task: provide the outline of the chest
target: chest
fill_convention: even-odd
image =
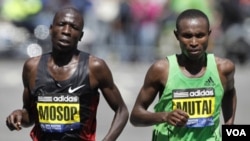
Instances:
[[[51,64],[48,64],[47,70],[50,76],[55,80],[60,81],[64,81],[72,77],[74,73],[75,73],[77,69],[78,63],[73,63],[75,64],[70,64],[65,66],[59,67],[55,65]]]

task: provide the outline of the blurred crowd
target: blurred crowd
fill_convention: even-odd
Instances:
[[[179,49],[173,33],[175,26],[175,21],[178,14],[182,11],[189,8],[195,8],[204,11],[208,16],[210,20],[212,29],[211,42],[208,51],[216,51],[217,54],[225,56],[238,63],[243,64],[249,60],[250,44],[250,0],[170,0],[0,0],[0,51],[1,57],[24,58],[35,56],[44,52],[48,52],[51,48],[49,34],[49,27],[55,13],[59,8],[70,5],[77,7],[82,12],[85,21],[84,34],[83,38],[79,45],[79,49],[89,52],[103,59],[111,59],[129,62],[151,62],[158,58],[164,57],[169,54],[178,53]]]

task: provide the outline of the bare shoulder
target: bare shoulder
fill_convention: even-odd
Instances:
[[[36,56],[38,57],[33,57],[26,60],[24,64],[24,69],[27,71],[31,71],[37,68],[39,61],[41,57],[42,56]]]
[[[36,57],[33,57],[26,60],[23,67],[23,81],[24,85],[28,87],[29,86],[31,86],[35,84],[35,76],[37,71],[37,67],[40,59],[40,56]]]
[[[97,72],[101,71],[102,71],[102,70],[107,68],[107,66],[106,62],[102,59],[92,55],[90,55],[89,62],[89,67],[91,71],[99,71]]]
[[[160,72],[164,71],[164,73],[167,69],[169,65],[168,60],[166,59],[161,59],[159,60],[158,60],[152,64],[149,70],[156,71],[156,72]]]
[[[225,74],[229,74],[235,71],[235,64],[230,60],[226,58],[216,57],[215,57],[217,65],[219,71]]]
[[[89,58],[89,72],[91,87],[94,88],[107,86],[109,84],[113,84],[111,71],[104,60],[95,56],[90,55]]]
[[[158,60],[151,65],[147,73],[146,78],[147,79],[151,80],[153,82],[157,82],[155,81],[159,82],[160,80],[160,82],[165,84],[166,80],[167,80],[168,72],[168,68],[169,64],[167,59],[162,59]]]

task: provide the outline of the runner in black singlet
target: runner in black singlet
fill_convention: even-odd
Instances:
[[[83,30],[84,22],[82,15],[73,7],[66,7],[56,13],[52,24],[50,30],[52,45],[52,51],[44,54],[40,56],[31,58],[26,61],[23,68],[23,82],[24,86],[23,97],[23,108],[15,110],[7,117],[6,124],[10,130],[21,130],[22,127],[27,127],[34,126],[30,134],[33,141],[96,141],[96,118],[97,108],[99,101],[99,89],[114,112],[115,112],[113,120],[109,130],[103,140],[113,141],[117,139],[123,130],[128,120],[128,110],[118,89],[113,80],[112,74],[105,61],[89,54],[78,50],[77,45],[83,35],[82,28]]]

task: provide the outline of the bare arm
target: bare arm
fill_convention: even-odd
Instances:
[[[236,111],[237,99],[235,87],[234,82],[235,66],[230,60],[224,59],[219,60],[219,70],[221,74],[221,79],[222,83],[224,86],[224,91],[225,89],[224,96],[222,102],[222,110],[225,124],[229,124],[229,125],[234,123],[235,115]]]
[[[21,126],[26,127],[31,127],[29,126],[33,125],[34,121],[30,119],[30,113],[29,113],[31,110],[31,100],[29,88],[30,81],[34,67],[33,68],[34,60],[35,59],[30,59],[26,61],[23,67],[23,72],[22,77],[24,89],[23,92],[23,107],[24,108],[15,110],[7,117],[6,122],[7,125],[10,130],[21,130]]]
[[[225,96],[223,97],[222,106],[223,115],[224,119],[224,123],[228,125],[230,125],[234,124],[235,115],[236,111],[237,100],[236,91],[234,87],[233,89],[229,90],[226,93],[225,91]]]
[[[93,57],[91,57],[90,62],[90,75],[92,83],[93,85],[95,82],[100,89],[104,97],[111,108],[115,113],[112,122],[111,126],[106,136],[104,137],[103,141],[107,140],[108,141],[113,140],[111,141],[116,140],[123,130],[127,123],[129,114],[128,111],[127,107],[125,104],[117,87],[114,83],[112,75],[110,70],[104,61],[100,59]]]
[[[182,126],[186,124],[188,117],[188,116],[184,111],[177,109],[173,111],[169,112],[159,112],[155,113],[147,110],[154,100],[159,92],[162,92],[165,86],[167,80],[168,70],[168,64],[166,60],[165,59],[156,62],[150,67],[145,77],[144,83],[141,89],[137,98],[131,114],[130,119],[131,123],[136,126],[149,126],[160,123],[166,122],[170,123],[169,124]]]

